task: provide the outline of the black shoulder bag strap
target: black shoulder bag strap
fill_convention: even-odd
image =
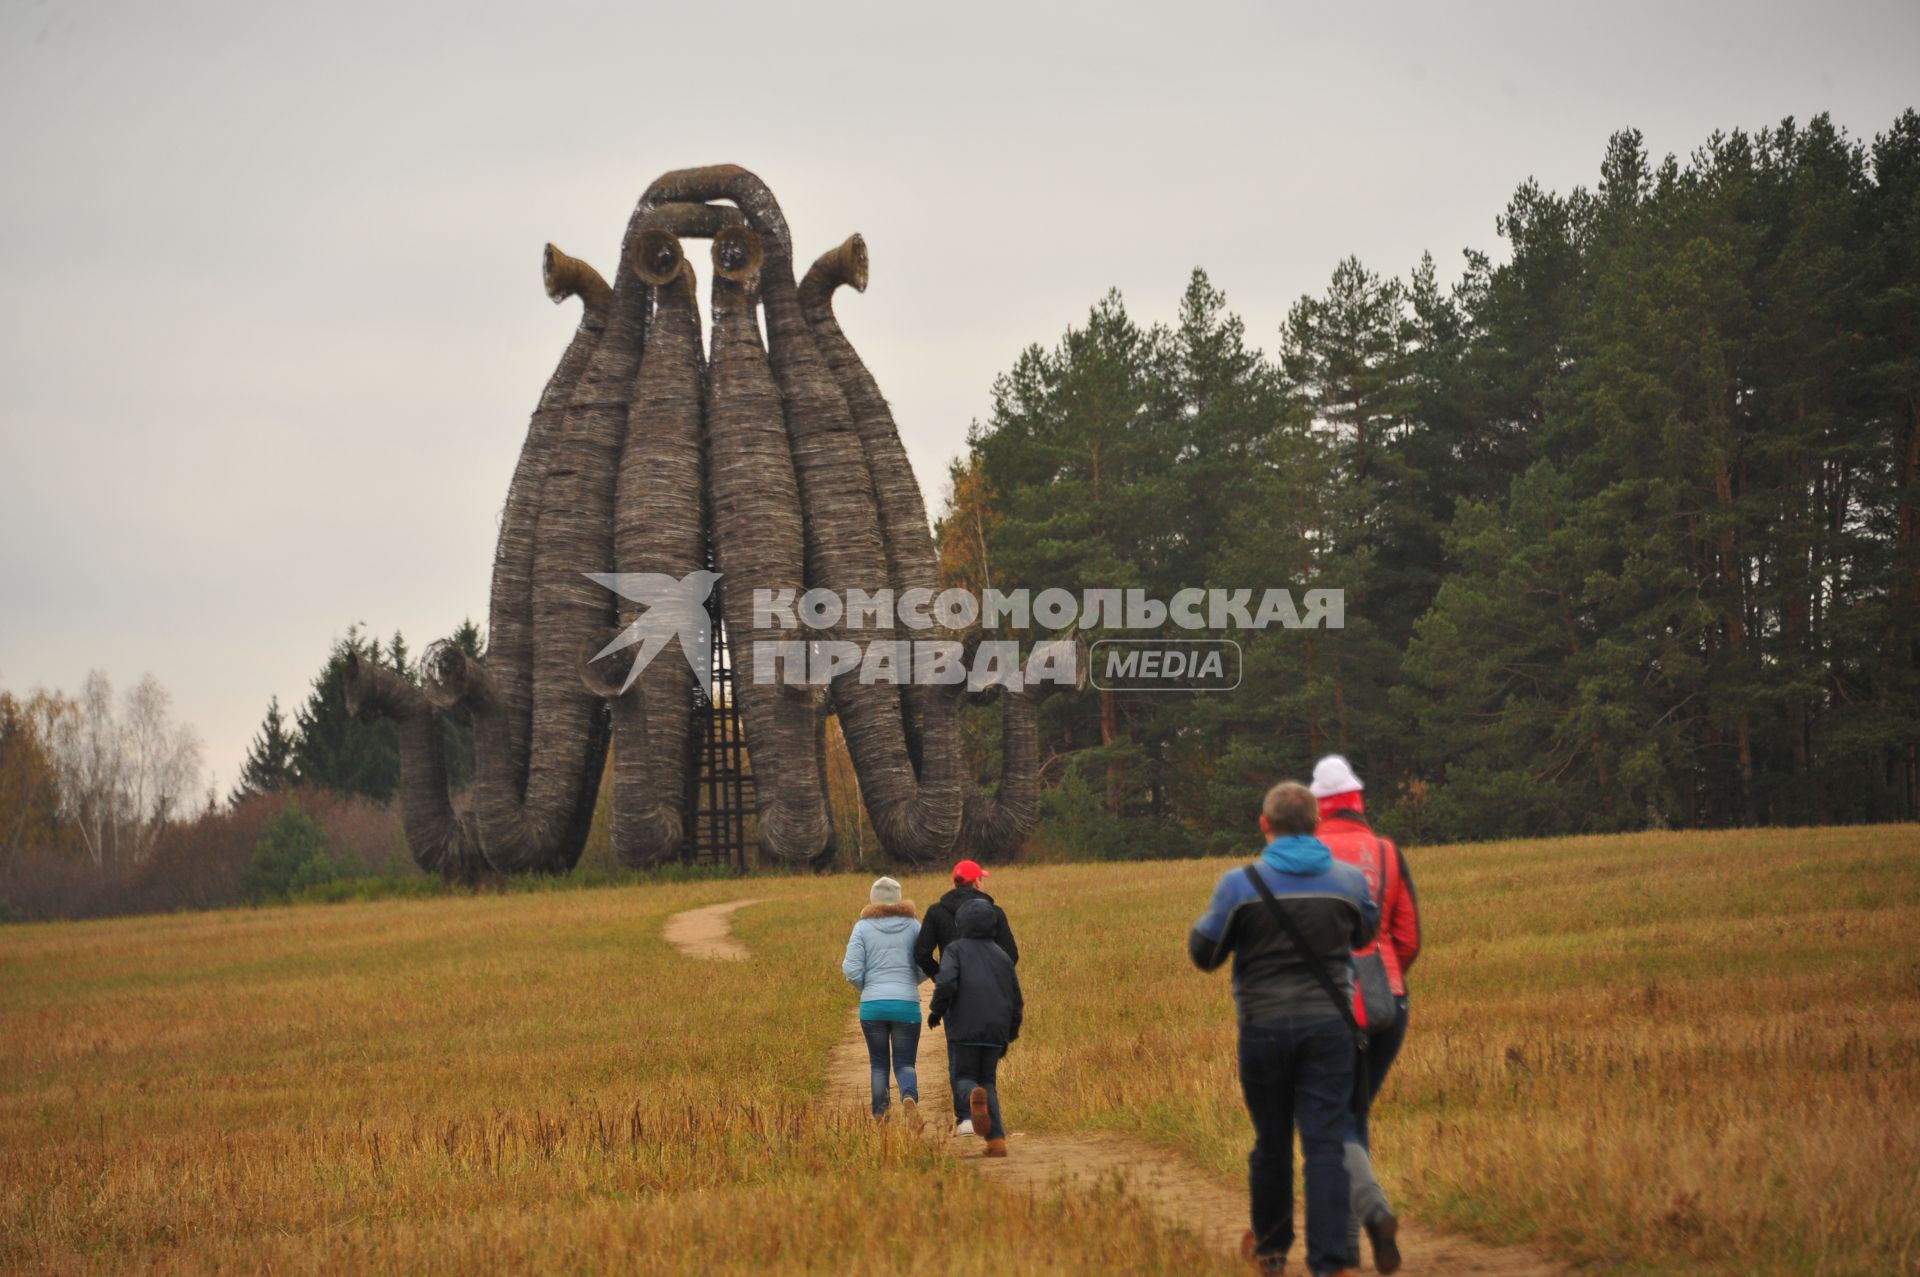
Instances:
[[[1313,957],[1310,946],[1298,924],[1282,907],[1254,866],[1248,865],[1242,870],[1253,884],[1274,917],[1295,946],[1353,1034],[1360,1049],[1366,1050],[1367,1036],[1358,1024],[1351,1007],[1350,998],[1343,997],[1322,964]]]
[[[1365,1064],[1368,1036],[1359,1026],[1351,1007],[1349,998],[1343,998],[1321,962],[1315,958],[1299,924],[1286,912],[1253,865],[1245,865],[1243,871],[1254,886],[1278,924],[1287,935],[1333,1003],[1352,1034],[1356,1052],[1355,1082],[1351,1105],[1356,1114],[1361,1111],[1367,1072]]]
[[[1390,871],[1386,858],[1384,841],[1375,834],[1373,840],[1376,858],[1380,874],[1380,885],[1376,904],[1381,916],[1380,920],[1384,924]]]

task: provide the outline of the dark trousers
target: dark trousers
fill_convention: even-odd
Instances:
[[[897,1078],[902,1098],[918,1098],[916,1059],[921,1026],[919,1022],[900,1022],[880,1020],[861,1020],[861,1027],[868,1051],[871,1071],[871,1096],[872,1112],[876,1117],[885,1114],[889,1106],[889,1072]]]
[[[968,1118],[969,1114],[966,1093],[962,1091],[959,1084],[958,1063],[959,1046],[949,1039],[947,1045],[949,1071],[948,1075],[951,1095],[956,1121]]]
[[[1249,1162],[1251,1213],[1257,1255],[1284,1257],[1293,1243],[1292,1138],[1297,1126],[1301,1140],[1306,1182],[1306,1259],[1312,1274],[1334,1273],[1348,1266],[1349,1179],[1343,1160],[1342,1142],[1352,1128],[1356,1054],[1352,1035],[1341,1018],[1332,1015],[1241,1026],[1238,1062],[1245,1101],[1257,1134]]]
[[[995,1045],[962,1043],[953,1048],[955,1093],[964,1114],[966,1098],[976,1086],[985,1088],[990,1116],[990,1129],[984,1132],[976,1130],[976,1134],[989,1138],[1004,1138],[1000,1105],[997,1093],[997,1066],[1007,1048]]]
[[[1388,1073],[1404,1042],[1409,1024],[1409,1002],[1405,995],[1396,998],[1397,1014],[1393,1026],[1371,1037],[1364,1057],[1368,1075],[1363,1108],[1355,1115],[1359,1142],[1370,1150],[1369,1116],[1373,1102],[1383,1087]]]

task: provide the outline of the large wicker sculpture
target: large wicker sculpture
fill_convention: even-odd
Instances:
[[[648,609],[621,581],[698,581],[711,553],[735,671],[753,670],[752,645],[795,635],[754,626],[754,591],[904,591],[936,588],[935,553],[924,504],[886,401],[833,315],[833,293],[867,285],[867,249],[857,234],[823,256],[797,285],[790,232],[773,195],[755,175],[732,165],[669,172],[648,189],[632,214],[611,288],[591,268],[548,245],[544,273],[550,297],[583,301],[581,324],[538,402],[507,497],[495,559],[487,660],[476,663],[450,642],[428,649],[420,686],[367,663],[352,670],[348,692],[363,713],[391,716],[402,738],[403,818],[417,862],[447,876],[568,870],[582,852],[611,738],[615,852],[626,865],[644,866],[679,857],[690,821],[694,676],[682,659],[649,661],[628,687],[598,661]],[[972,791],[961,757],[958,714],[964,687],[864,682],[851,670],[826,689],[737,679],[735,691],[756,787],[760,844],[775,858],[820,863],[832,846],[824,767],[824,715],[837,712],[870,817],[887,853],[907,864],[939,860],[959,845],[980,859],[1011,853],[1031,829],[1037,810],[1036,720],[1030,692],[1004,692],[1002,780],[991,796]],[[467,811],[457,813],[447,792],[436,710],[450,712],[473,727],[477,766]],[[703,358],[695,278],[682,241],[712,240],[712,357]],[[877,629],[811,637],[887,641],[889,618]]]

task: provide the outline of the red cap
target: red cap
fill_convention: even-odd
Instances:
[[[957,880],[971,883],[991,875],[974,860],[968,859],[956,863],[952,871],[952,877]]]

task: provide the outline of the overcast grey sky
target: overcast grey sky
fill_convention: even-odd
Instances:
[[[1920,4],[1041,5],[604,5],[0,2],[0,686],[74,688],[97,665],[125,686],[149,669],[172,690],[225,790],[271,695],[297,704],[333,637],[355,620],[424,645],[470,615],[484,623],[496,518],[531,407],[577,318],[543,300],[537,261],[547,239],[609,272],[632,200],[662,170],[737,161],[764,176],[784,204],[803,262],[856,229],[869,238],[873,285],[840,305],[844,324],[890,396],[931,506],[996,375],[1031,341],[1051,342],[1111,285],[1142,319],[1170,318],[1189,268],[1204,265],[1267,349],[1289,304],[1353,253],[1377,270],[1403,274],[1429,249],[1450,276],[1465,245],[1499,252],[1493,219],[1529,174],[1556,190],[1591,182],[1608,134],[1637,126],[1655,153],[1691,150],[1712,130],[1826,112],[1867,138],[1919,100]]]

